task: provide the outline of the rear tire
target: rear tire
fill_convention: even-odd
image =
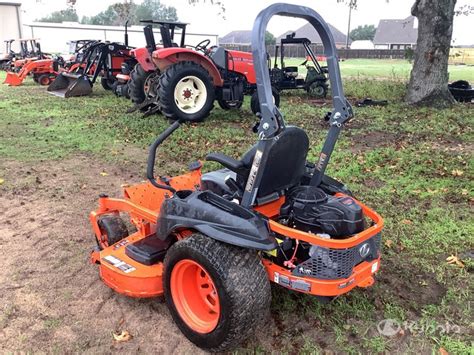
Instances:
[[[137,63],[132,70],[130,74],[129,89],[130,98],[133,103],[137,105],[142,103],[147,97],[149,91],[151,87],[149,81],[151,80],[151,76],[159,73],[156,71],[149,72],[145,71],[139,63]]]
[[[266,272],[256,251],[225,244],[200,234],[195,234],[174,244],[167,253],[164,262],[164,291],[167,304],[173,318],[179,328],[188,339],[201,348],[212,351],[224,351],[237,346],[252,334],[255,330],[267,317],[271,300],[271,291]]]
[[[160,77],[159,84],[158,95],[160,99],[161,111],[168,118],[172,120],[182,120],[198,122],[203,121],[209,114],[212,109],[215,96],[215,91],[212,80],[208,72],[199,64],[189,61],[183,61],[170,66],[166,70]]]
[[[106,215],[108,216],[101,217],[98,222],[99,227],[102,233],[101,240],[96,240],[100,250],[102,250],[107,247],[116,243],[129,235],[129,232],[123,220],[117,215]]]
[[[251,99],[251,101],[250,106],[252,111],[255,115],[260,112],[260,106],[258,96],[258,92],[256,91],[252,94]],[[272,86],[272,94],[274,101],[275,106],[279,107],[280,105],[280,94],[278,90],[276,88]]]

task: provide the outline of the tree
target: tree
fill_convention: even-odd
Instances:
[[[416,104],[443,107],[452,105],[455,101],[448,89],[448,62],[450,46],[452,34],[456,0],[416,0],[411,10],[413,16],[418,17],[418,35],[414,58],[414,64],[411,72],[406,101],[411,104]]]
[[[132,2],[118,3],[112,4],[105,10],[92,17],[83,17],[81,22],[85,24],[102,25],[123,25],[128,19],[130,25],[139,25],[141,20],[155,20],[178,21],[177,11],[174,7],[161,4],[160,0],[144,0],[144,2],[138,5]]]
[[[265,36],[265,45],[274,45],[276,43],[276,39],[274,35],[268,31],[266,31]]]
[[[178,19],[176,8],[169,6],[162,5],[159,0],[144,0],[144,2],[137,7],[135,14],[138,20],[143,19],[163,20],[168,21],[177,21]]]
[[[374,25],[366,25],[362,26],[359,26],[351,31],[349,36],[351,40],[355,41],[358,40],[373,40],[374,36],[375,36],[376,28]]]
[[[75,9],[71,7],[66,9],[58,11],[53,12],[49,15],[45,17],[35,20],[39,22],[62,23],[63,21],[78,22],[79,19]]]

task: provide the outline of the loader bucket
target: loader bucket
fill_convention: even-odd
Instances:
[[[47,91],[54,95],[65,98],[79,96],[84,96],[89,95],[92,91],[92,84],[87,75],[80,74],[64,73],[60,73],[52,83],[48,86]]]
[[[17,73],[9,72],[8,71],[5,79],[3,83],[12,86],[17,86],[21,85],[22,81],[23,81]]]

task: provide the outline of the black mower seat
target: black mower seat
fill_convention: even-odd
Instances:
[[[257,196],[257,198],[261,198],[276,193],[293,186],[297,185],[300,181],[305,171],[306,159],[309,147],[309,140],[304,130],[294,126],[287,126],[277,137],[273,138],[267,162],[263,168],[264,172]],[[250,170],[257,147],[255,144],[239,161],[221,153],[211,153],[206,156],[206,160],[218,162],[228,169],[236,174],[236,179],[239,186],[243,189],[247,181]]]

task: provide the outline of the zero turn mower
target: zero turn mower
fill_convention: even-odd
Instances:
[[[223,169],[202,174],[200,162],[191,163],[188,174],[172,177],[154,175],[156,152],[161,143],[190,118],[175,120],[151,145],[148,159],[147,182],[125,188],[123,200],[100,195],[98,209],[90,214],[90,221],[96,237],[97,247],[91,254],[91,261],[98,265],[101,279],[115,291],[131,297],[154,297],[164,295],[172,317],[185,336],[199,347],[214,351],[231,349],[253,334],[256,327],[264,321],[269,309],[271,296],[270,287],[271,282],[297,292],[324,297],[339,296],[357,287],[368,287],[374,283],[374,274],[379,270],[382,218],[374,211],[354,198],[345,186],[324,174],[341,128],[353,115],[351,106],[344,97],[334,41],[326,22],[312,9],[297,5],[275,4],[262,11],[257,17],[253,28],[252,45],[261,113],[257,143],[239,160],[217,153],[208,154],[207,159],[224,165]],[[306,160],[310,142],[304,130],[285,124],[282,114],[273,102],[264,41],[267,24],[274,15],[279,15],[307,19],[318,32],[323,42],[327,59],[334,109],[330,116],[328,134],[318,161],[314,165]],[[136,230],[130,234],[122,218],[127,213]]]

